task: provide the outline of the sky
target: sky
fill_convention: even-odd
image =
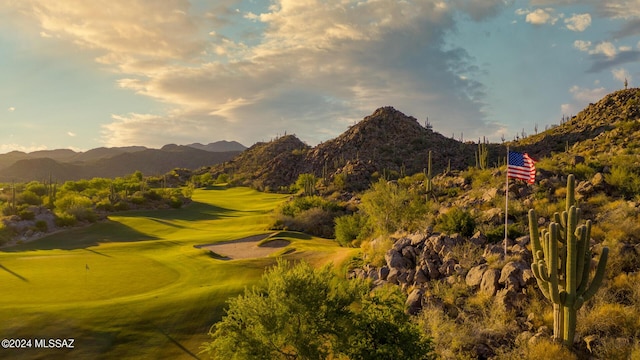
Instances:
[[[290,133],[312,146],[335,137],[381,106],[392,106],[446,136],[466,141],[484,137],[494,142],[544,130],[611,92],[624,88],[625,78],[630,87],[640,87],[640,0],[273,0],[269,1],[249,0],[3,0],[0,4],[0,153],[63,148],[84,151],[94,148],[139,145],[158,148],[166,144],[210,143],[221,140],[238,141],[247,146]]]

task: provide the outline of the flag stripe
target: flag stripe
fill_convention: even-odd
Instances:
[[[531,158],[525,152],[524,154],[513,152],[509,152],[508,157],[508,165],[507,174],[509,178],[514,178],[524,180],[530,183],[534,183],[536,174],[535,161]]]

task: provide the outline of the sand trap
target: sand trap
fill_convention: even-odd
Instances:
[[[260,242],[273,234],[260,234],[236,240],[204,245],[195,245],[195,247],[211,251],[225,259],[241,259],[265,257],[275,252],[279,249],[289,245],[291,241],[280,239],[276,239],[267,242],[259,246]]]

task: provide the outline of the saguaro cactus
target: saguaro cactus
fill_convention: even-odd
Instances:
[[[475,154],[476,162],[476,167],[483,170],[488,168],[488,150],[486,142],[486,140],[483,140],[483,143],[479,142],[478,145],[478,150]]]
[[[426,177],[427,177],[426,182],[426,191],[430,193],[433,192],[432,175],[432,163],[431,159],[432,153],[430,150],[428,153],[428,165]]]
[[[575,206],[575,179],[573,175],[569,175],[567,185],[566,209],[562,214],[556,213],[548,228],[539,232],[537,224],[538,218],[534,209],[529,210],[529,224],[531,241],[534,258],[532,269],[540,289],[546,298],[553,302],[554,312],[554,338],[559,339],[567,346],[571,346],[574,340],[577,310],[596,293],[603,280],[609,249],[604,246],[593,279],[589,281],[591,258],[589,247],[591,224],[591,220],[579,225],[580,217],[580,209]]]

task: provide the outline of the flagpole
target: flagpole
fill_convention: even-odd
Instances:
[[[505,225],[504,248],[504,252],[505,258],[506,260],[507,253],[507,249],[508,227],[508,202],[509,188],[508,190],[509,182],[509,178],[508,174],[509,170],[509,147],[507,144],[507,154],[506,163],[507,167],[506,172],[506,177],[505,200]]]

